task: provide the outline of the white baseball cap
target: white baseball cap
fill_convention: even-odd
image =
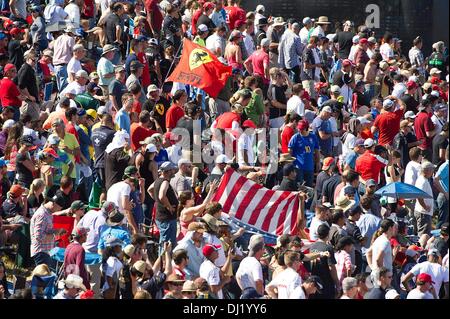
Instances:
[[[366,148],[370,148],[374,146],[375,145],[375,141],[373,139],[369,138],[365,140],[364,143],[364,147]]]
[[[4,130],[12,127],[15,123],[15,121],[11,119],[7,120],[3,123],[2,129]]]
[[[303,22],[304,26],[305,25],[312,23],[314,21],[309,17],[305,17],[302,22]]]
[[[265,8],[263,4],[262,6],[261,4],[256,7],[256,12],[262,12],[260,11],[265,12]]]
[[[146,152],[152,153],[156,153],[157,151],[157,149],[155,145],[153,144],[148,144],[146,147]]]
[[[204,24],[200,24],[202,25],[199,25],[197,29],[199,30],[197,31],[206,32],[208,31],[208,27]]]
[[[432,68],[430,71],[430,75],[438,74],[442,73],[442,71],[436,68]]]
[[[231,161],[226,155],[222,154],[216,157],[218,158],[215,159],[215,163],[218,164],[227,164],[231,163]]]
[[[352,41],[354,44],[358,44],[360,39],[361,38],[357,35],[353,37]]]
[[[386,110],[390,109],[394,104],[394,102],[392,100],[388,99],[386,99],[383,103],[383,108]]]
[[[326,106],[322,108],[322,111],[325,112],[329,113],[333,113],[333,111],[331,107],[330,106]]]
[[[330,89],[332,93],[341,93],[341,88],[337,85],[332,85]]]
[[[359,117],[357,118],[361,125],[365,124],[369,124],[371,123],[367,118],[363,117]]]
[[[404,114],[404,118],[407,119],[415,119],[416,117],[415,113],[412,111],[408,111]]]

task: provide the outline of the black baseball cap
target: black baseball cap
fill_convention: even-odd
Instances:
[[[306,283],[314,283],[316,287],[318,292],[321,293],[323,289],[323,284],[319,276],[313,275],[312,275],[306,279],[305,282]]]
[[[56,204],[62,208],[64,208],[64,207],[66,203],[65,199],[60,195],[56,195],[48,199],[48,201],[50,201]]]

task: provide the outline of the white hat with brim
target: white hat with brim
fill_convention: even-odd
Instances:
[[[331,22],[329,22],[329,20],[327,16],[320,16],[316,22],[316,24],[320,25],[323,24],[331,24]]]
[[[110,52],[118,50],[117,47],[114,46],[110,44],[108,44],[104,46],[103,49],[102,55],[104,55]]]
[[[80,276],[73,274],[69,274],[66,279],[62,280],[62,281],[68,289],[73,288],[77,288],[82,290],[85,291],[87,290],[84,284],[83,285],[83,280]]]
[[[339,208],[343,210],[344,212],[346,211],[355,205],[355,201],[353,200],[348,199],[348,198],[344,196],[339,198],[338,199],[336,202],[335,208]]]
[[[286,23],[282,17],[278,17],[274,18],[273,26],[284,26]]]

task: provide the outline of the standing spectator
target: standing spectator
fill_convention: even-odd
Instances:
[[[364,183],[371,179],[373,179],[378,185],[380,178],[380,173],[383,168],[390,162],[386,158],[388,153],[383,151],[384,157],[380,154],[374,153],[376,145],[374,140],[369,138],[365,140],[364,144],[364,148],[366,149],[365,153],[357,158],[355,167],[355,171],[360,174],[363,182]]]
[[[352,32],[353,26],[354,28],[353,22],[349,21],[346,21],[343,26],[343,31],[337,33],[334,39],[334,42],[337,43],[338,57],[338,58],[343,60],[348,59],[350,52],[350,50],[353,44],[352,40],[355,34]]]
[[[393,270],[393,256],[392,249],[390,244],[390,240],[394,235],[396,230],[395,225],[393,221],[389,219],[386,219],[381,222],[380,228],[381,234],[373,243],[369,249],[366,253],[367,261],[369,266],[373,272],[377,270],[381,271],[383,268],[392,274]]]
[[[340,284],[337,276],[336,265],[333,248],[327,244],[330,229],[328,225],[324,224],[318,227],[318,240],[309,247],[310,253],[323,253],[318,261],[311,262],[311,274],[318,276],[322,279],[323,286],[322,294],[313,296],[317,299],[334,299],[340,289]]]
[[[301,76],[302,83],[304,88],[308,93],[310,97],[315,99],[317,96],[314,83],[320,81],[320,72],[322,65],[316,49],[320,39],[316,36],[311,36],[307,46],[303,51],[302,59],[303,65]]]
[[[418,235],[421,236],[425,234],[430,235],[431,229],[432,218],[434,210],[434,206],[433,193],[429,180],[433,175],[435,167],[433,164],[427,161],[423,161],[421,165],[421,173],[418,177],[416,181],[415,186],[420,189],[427,193],[431,197],[426,199],[418,198],[414,209],[414,214],[417,221]]]
[[[319,159],[319,143],[316,135],[309,132],[309,124],[306,120],[299,121],[298,128],[299,132],[293,136],[288,146],[291,155],[297,159],[294,163],[299,171],[298,180],[301,184],[305,180],[305,185],[311,187],[313,186],[313,177],[315,168],[318,168],[320,164]]]
[[[36,210],[30,221],[31,252],[31,255],[36,265],[45,264],[50,267],[53,266],[54,262],[49,255],[50,250],[55,247],[55,235],[62,235],[67,231],[63,229],[53,229],[53,218],[52,214],[61,210],[64,204],[62,197],[54,197],[48,201]]]
[[[173,97],[173,103],[168,110],[166,114],[165,125],[168,132],[170,132],[176,127],[178,122],[181,118],[185,116],[184,107],[185,103],[186,103],[188,98],[187,93],[183,90],[177,90]]]
[[[199,273],[201,278],[205,278],[211,288],[211,292],[216,295],[218,299],[224,299],[223,290],[224,286],[229,283],[231,277],[227,276],[225,270],[230,263],[232,255],[232,252],[230,251],[227,258],[227,261],[221,270],[215,263],[219,256],[218,251],[221,246],[212,245],[208,244],[203,247],[202,252],[206,259],[201,265]]]
[[[333,154],[333,134],[330,119],[333,112],[330,106],[325,106],[314,120],[311,125],[312,130],[319,140],[319,145],[321,154],[325,157],[331,157]]]
[[[81,245],[86,242],[89,229],[83,227],[77,226],[75,230],[74,241],[66,247],[64,258],[64,273],[66,278],[69,274],[74,274],[80,276],[83,280],[83,284],[90,290],[90,285],[87,271],[85,267],[85,251]]]
[[[290,251],[284,254],[284,262],[287,268],[281,272],[267,285],[266,290],[271,298],[276,299],[293,299],[294,291],[303,284],[300,275],[296,272],[301,262],[301,256],[298,252]]]
[[[113,80],[115,73],[116,75],[114,65],[112,62],[115,54],[116,54],[117,48],[110,44],[108,44],[103,47],[102,56],[98,62],[97,66],[97,70],[99,77],[99,85],[102,89],[104,97],[109,95],[108,87]],[[119,67],[124,69],[122,66]]]
[[[254,52],[249,57],[244,63],[246,69],[251,75],[258,76],[262,78],[265,85],[268,85],[270,80],[269,69],[269,53],[268,55],[270,42],[268,39],[262,39],[261,41],[260,48]]]
[[[287,72],[290,78],[293,83],[300,83],[300,59],[302,55],[304,47],[301,42],[299,35],[300,30],[300,26],[298,23],[294,23],[291,28],[286,30],[281,39],[278,50],[279,53],[278,62],[282,68],[286,69]]]
[[[371,130],[372,134],[379,131],[379,137],[378,144],[382,146],[386,146],[391,144],[395,136],[399,132],[400,128],[400,123],[403,117],[405,109],[405,105],[402,101],[397,98],[390,96],[383,103],[383,108],[386,112],[381,114],[376,118]],[[398,104],[399,108],[398,110],[396,109]]]
[[[24,63],[24,54],[26,51],[26,45],[28,41],[27,34],[24,37],[25,30],[15,27],[14,27],[8,32],[11,36],[11,40],[9,42],[8,47],[8,51],[9,61],[13,64],[19,70]]]
[[[13,80],[17,75],[17,69],[13,64],[9,63],[3,68],[4,76],[0,81],[0,100],[1,104],[4,109],[9,106],[14,110],[14,121],[19,121],[20,115],[20,108],[22,104],[22,101],[26,99],[26,96],[21,93],[18,87]]]
[[[127,88],[124,84],[126,76],[125,68],[122,66],[118,66],[114,68],[115,77],[108,86],[109,98],[110,103],[111,101],[111,110],[114,112],[118,112],[122,107],[122,97],[127,92]]]
[[[446,152],[446,161],[440,165],[436,174],[433,182],[435,187],[439,192],[439,194],[436,202],[439,211],[438,220],[436,227],[439,228],[448,222],[448,213],[449,205],[448,207],[449,199],[449,173],[448,175],[449,167],[449,148],[447,145]]]
[[[414,131],[418,140],[423,142],[418,146],[422,151],[423,157],[429,161],[433,160],[432,159],[432,139],[437,134],[437,130],[431,119],[430,113],[432,112],[431,101],[432,100],[426,99],[422,100],[422,104],[418,107],[419,112],[415,119],[414,124]]]
[[[391,284],[393,276],[392,275],[392,271],[383,266],[378,268],[374,271],[374,287],[369,292],[365,294],[364,299],[385,299],[386,294]]]
[[[382,56],[384,61],[391,61],[394,57],[394,52],[392,46],[394,42],[393,40],[393,36],[391,33],[387,32],[386,32],[383,38],[383,43],[380,47],[380,52]]]
[[[176,194],[169,181],[174,177],[177,167],[169,162],[165,162],[159,167],[163,174],[149,187],[148,191],[156,204],[156,223],[160,232],[160,243],[170,241],[175,247],[176,243],[176,233],[177,229],[176,210],[178,203]]]
[[[413,47],[410,49],[409,54],[409,60],[412,66],[416,68],[420,75],[425,76],[425,60],[423,54],[421,50],[423,46],[423,41],[421,37],[416,37],[413,41]]]

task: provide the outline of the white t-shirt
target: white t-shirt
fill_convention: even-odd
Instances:
[[[263,281],[262,267],[259,261],[254,257],[247,257],[242,260],[236,273],[236,278],[238,282],[240,287],[242,290],[249,287],[252,287],[256,289],[256,281],[260,280]]]
[[[300,116],[302,116],[303,118],[305,111],[305,106],[300,97],[296,95],[292,95],[292,97],[288,100],[287,105],[287,113],[291,113],[294,112]]]
[[[342,155],[344,159],[347,155],[349,153],[352,151],[355,145],[355,143],[357,139],[352,133],[348,133],[346,137],[344,142],[342,146]]]
[[[106,273],[106,276],[114,278],[117,282],[120,275],[120,272],[123,266],[123,265],[117,257],[112,257],[112,256],[107,259],[106,266],[106,270],[101,267],[102,272]],[[105,282],[102,289],[103,291],[109,289],[109,285],[107,281],[105,281]]]
[[[311,222],[311,224],[309,228],[310,235],[310,239],[313,240],[318,240],[318,233],[317,235],[318,228],[320,225],[328,223],[326,221],[322,221],[318,219],[318,218],[314,216]]]
[[[446,268],[437,263],[433,263],[426,261],[415,265],[410,271],[412,273],[416,276],[422,273],[429,274],[434,282],[435,282],[434,287],[437,294],[439,294],[439,292],[443,283],[449,282],[449,272],[448,268]]]
[[[71,73],[75,74],[79,71],[83,69],[82,68],[80,60],[79,60],[74,57],[72,57],[69,62],[67,66],[67,71],[68,75]]]
[[[415,288],[409,292],[406,299],[434,299],[432,294],[429,292],[428,291],[424,293],[422,292],[417,288]]]
[[[334,117],[330,117],[329,122],[330,122],[331,130],[334,133],[338,132],[338,125],[336,119]],[[338,145],[340,141],[340,138],[338,137],[333,137],[333,145],[334,147]]]
[[[398,98],[399,99],[401,99],[407,91],[407,88],[405,84],[403,83],[398,83],[394,86],[393,90],[392,95]]]
[[[110,187],[107,193],[107,201],[111,201],[112,202],[119,207],[119,211],[123,214],[125,210],[122,204],[122,197],[125,196],[130,197],[131,189],[130,185],[122,181],[114,184]]]
[[[212,284],[213,285],[219,285],[220,283],[220,269],[209,260],[206,260],[201,264],[199,272],[200,277],[205,279],[211,287]],[[218,290],[218,297],[219,299],[223,299],[223,294],[222,290]]]
[[[429,215],[433,215],[434,207],[433,191],[429,182],[422,174],[420,174],[415,184],[416,187],[422,190],[431,196],[431,198],[428,198],[424,199],[425,204],[430,207],[429,211],[425,210],[419,202],[420,201],[416,201],[415,209],[414,210],[419,213]]]
[[[308,44],[309,30],[305,27],[303,27],[300,31],[299,35],[301,40],[301,43],[306,44],[304,45]]]
[[[301,285],[297,287],[293,290],[293,291],[290,296],[290,299],[307,299],[306,296],[306,295]]]
[[[372,264],[371,266],[372,270],[378,268],[376,262],[376,258],[377,256],[380,251],[384,252],[383,261],[383,266],[392,272],[392,249],[390,243],[390,242],[384,234],[383,234],[377,238],[374,242],[372,246]]]
[[[74,82],[69,83],[60,94],[61,96],[72,91],[72,93],[76,95],[85,93],[86,87],[81,85],[76,81],[72,81]],[[75,107],[76,107],[75,101],[74,103]],[[72,104],[71,107],[73,107]]]
[[[247,162],[246,164],[251,165],[255,165],[255,159],[254,144],[255,146],[254,136],[245,134],[243,134],[239,137],[237,146],[238,150],[238,162],[240,165],[244,165],[245,163],[244,156],[243,158],[243,153],[246,152],[247,156]]]
[[[354,61],[355,55],[357,51],[357,49],[360,47],[357,45],[353,45],[351,48],[348,59],[352,61],[353,63]]]
[[[432,121],[435,126],[436,131],[436,135],[438,135],[442,132],[442,128],[445,123],[445,120],[442,120],[439,118],[434,114],[433,115],[431,118]]]
[[[411,185],[415,185],[421,169],[421,164],[414,161],[410,161],[407,165],[405,169],[404,180],[404,182]]]
[[[214,33],[208,37],[205,42],[206,46],[206,48],[216,54],[217,47],[221,49],[221,55],[218,56],[223,56],[224,52],[224,49],[222,45],[222,38],[218,35],[215,33]]]
[[[392,48],[388,43],[384,43],[384,44],[380,46],[380,53],[382,56],[384,61],[385,59],[386,61],[392,59],[394,56],[394,52]]]
[[[64,9],[64,10],[68,15],[69,20],[73,25],[76,28],[80,27],[80,10],[79,6],[74,3],[69,3]]]
[[[205,232],[203,235],[204,240],[205,244],[218,245],[222,246],[221,247],[218,251],[219,257],[215,260],[215,264],[217,267],[221,267],[225,264],[226,260],[226,258],[222,243],[218,237],[216,236]]]
[[[294,295],[292,294],[297,287],[301,286],[302,282],[301,278],[297,272],[291,268],[287,268],[277,275],[267,286],[275,286],[278,291],[278,299],[293,299]]]

